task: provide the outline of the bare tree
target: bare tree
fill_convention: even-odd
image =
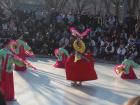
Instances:
[[[111,6],[111,1],[109,0],[102,0],[104,3],[106,11],[107,12],[105,13],[110,15],[112,13],[110,12]]]
[[[63,10],[65,6],[68,1],[69,0],[62,0],[59,6],[59,10],[62,11]]]
[[[45,0],[46,5],[47,9],[51,10],[52,8],[58,11],[64,10],[63,9],[65,6],[68,0]]]
[[[94,8],[94,14],[96,14],[97,10],[97,0],[90,0]]]
[[[82,13],[85,9],[86,10],[90,8],[86,8],[90,5],[91,1],[92,0],[73,0],[73,4],[75,4],[75,8],[74,6],[75,11],[80,12],[78,13]]]
[[[128,11],[130,15],[134,15],[136,11],[137,7],[138,9],[138,5],[140,1],[140,0],[128,0]]]
[[[15,2],[18,2],[14,0],[0,0],[0,7],[4,10],[4,14],[9,17],[12,13],[13,15],[13,10],[12,10],[15,4]]]
[[[119,13],[121,2],[122,4],[121,0],[113,0],[112,2],[115,7],[115,15],[118,16],[119,16]]]

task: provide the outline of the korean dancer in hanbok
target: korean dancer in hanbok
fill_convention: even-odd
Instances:
[[[17,44],[15,52],[16,53],[18,57],[23,58],[21,59],[26,60],[26,56],[31,54],[32,55],[33,54],[31,50],[31,48],[26,42],[22,40],[23,36],[22,36],[17,40],[16,41]],[[17,65],[15,65],[15,70],[18,71],[24,71],[28,68],[25,67],[27,66],[25,65],[21,67]]]
[[[24,66],[25,64],[26,63],[22,62],[23,61],[17,58],[19,57],[15,57],[11,51],[10,52],[9,41],[10,43],[9,39],[8,42],[7,40],[5,44],[4,42],[5,48],[1,49],[0,52],[0,89],[2,92],[6,100],[11,101],[15,99],[14,89],[14,85],[13,72],[13,64],[15,64],[19,66]]]
[[[137,77],[133,69],[133,68],[137,68],[140,67],[140,65],[136,63],[128,57],[126,57],[126,58],[122,63],[121,65],[117,65],[115,68],[115,72],[118,74],[122,73],[121,74],[121,78],[124,79],[137,79]]]
[[[55,62],[54,67],[59,68],[64,68],[65,66],[66,61],[68,56],[69,56],[69,54],[67,50],[61,47],[62,48],[55,49],[54,53],[55,53],[56,58],[57,56],[56,64]]]
[[[78,36],[77,37],[78,38],[74,41],[73,46],[74,50],[75,48],[75,54],[71,55],[67,60],[66,65],[66,76],[67,80],[68,80],[72,81],[72,85],[82,85],[83,80],[84,81],[95,80],[97,79],[97,75],[94,68],[94,63],[93,56],[89,55],[89,53],[84,52],[86,51],[86,47],[84,42],[82,41],[83,37],[82,34],[78,34],[78,35],[77,34],[74,30],[71,31],[74,31],[73,34],[74,36]]]

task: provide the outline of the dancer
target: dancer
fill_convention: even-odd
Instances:
[[[13,74],[13,64],[15,64],[19,66],[24,66],[25,64],[25,63],[21,61],[23,60],[17,59],[19,58],[14,55],[13,54],[10,50],[10,40],[7,40],[4,44],[5,47],[4,48],[0,50],[0,62],[1,60],[0,65],[1,63],[0,68],[0,89],[4,95],[6,100],[11,101],[15,99],[14,90]]]
[[[136,68],[140,66],[140,65],[134,62],[134,61],[130,59],[128,55],[127,55],[125,60],[123,61],[121,65],[116,66],[115,69],[116,73],[119,74],[121,73],[121,78],[124,79],[137,79],[137,77],[133,69],[134,68]]]
[[[26,60],[26,56],[31,54],[32,56],[33,54],[31,50],[31,49],[27,43],[22,40],[23,39],[23,35],[21,35],[17,41],[16,39],[17,46],[15,52],[16,53],[18,57],[23,58],[21,59]],[[15,65],[15,70],[18,71],[25,71],[27,68],[25,64],[23,67],[19,67],[18,65]]]
[[[94,61],[92,56],[90,55],[92,54],[86,53],[85,52],[86,48],[84,42],[82,41],[82,37],[78,37],[80,36],[78,35],[76,40],[74,41],[73,46],[75,50],[75,54],[71,55],[67,60],[66,65],[66,76],[67,80],[68,80],[72,81],[72,85],[82,85],[83,80],[84,81],[95,80],[97,79],[97,77],[94,67]],[[74,33],[71,34],[75,36],[78,34],[74,32]]]
[[[59,68],[64,68],[65,66],[65,65],[67,58],[69,55],[68,51],[62,47],[61,48],[55,49],[54,53],[55,53],[56,58],[57,56],[57,60],[55,64],[54,63],[54,67]]]

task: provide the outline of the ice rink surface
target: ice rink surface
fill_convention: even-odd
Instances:
[[[135,80],[123,80],[116,76],[113,70],[114,65],[110,64],[98,63],[95,64],[95,69],[98,75],[98,80],[94,81],[84,82],[82,87],[77,86],[75,87],[71,86],[70,81],[67,81],[65,77],[65,70],[63,69],[59,69],[52,67],[55,62],[55,60],[54,59],[42,58],[33,58],[28,60],[39,70],[33,70],[30,68],[25,72],[18,72],[14,71],[14,77],[16,101],[10,102],[8,102],[8,105],[123,105],[123,104],[127,99],[132,97],[135,96],[140,95],[140,68],[136,69],[135,70],[139,79]]]

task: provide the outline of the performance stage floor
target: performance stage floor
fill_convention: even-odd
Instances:
[[[34,66],[39,70],[33,70],[29,68],[28,71],[24,72],[14,72],[15,88],[16,101],[10,102],[8,102],[8,105],[122,105],[127,99],[132,97],[135,96],[140,95],[140,68],[136,69],[135,70],[139,79],[135,80],[123,80],[116,76],[113,70],[114,65],[101,63],[96,63],[95,66],[96,71],[98,75],[98,80],[94,81],[86,82],[83,83],[83,86],[79,87],[75,87],[71,86],[70,81],[67,81],[65,77],[65,70],[63,69],[58,69],[51,66],[55,63],[54,59],[42,58],[31,58],[33,59],[29,59]]]

